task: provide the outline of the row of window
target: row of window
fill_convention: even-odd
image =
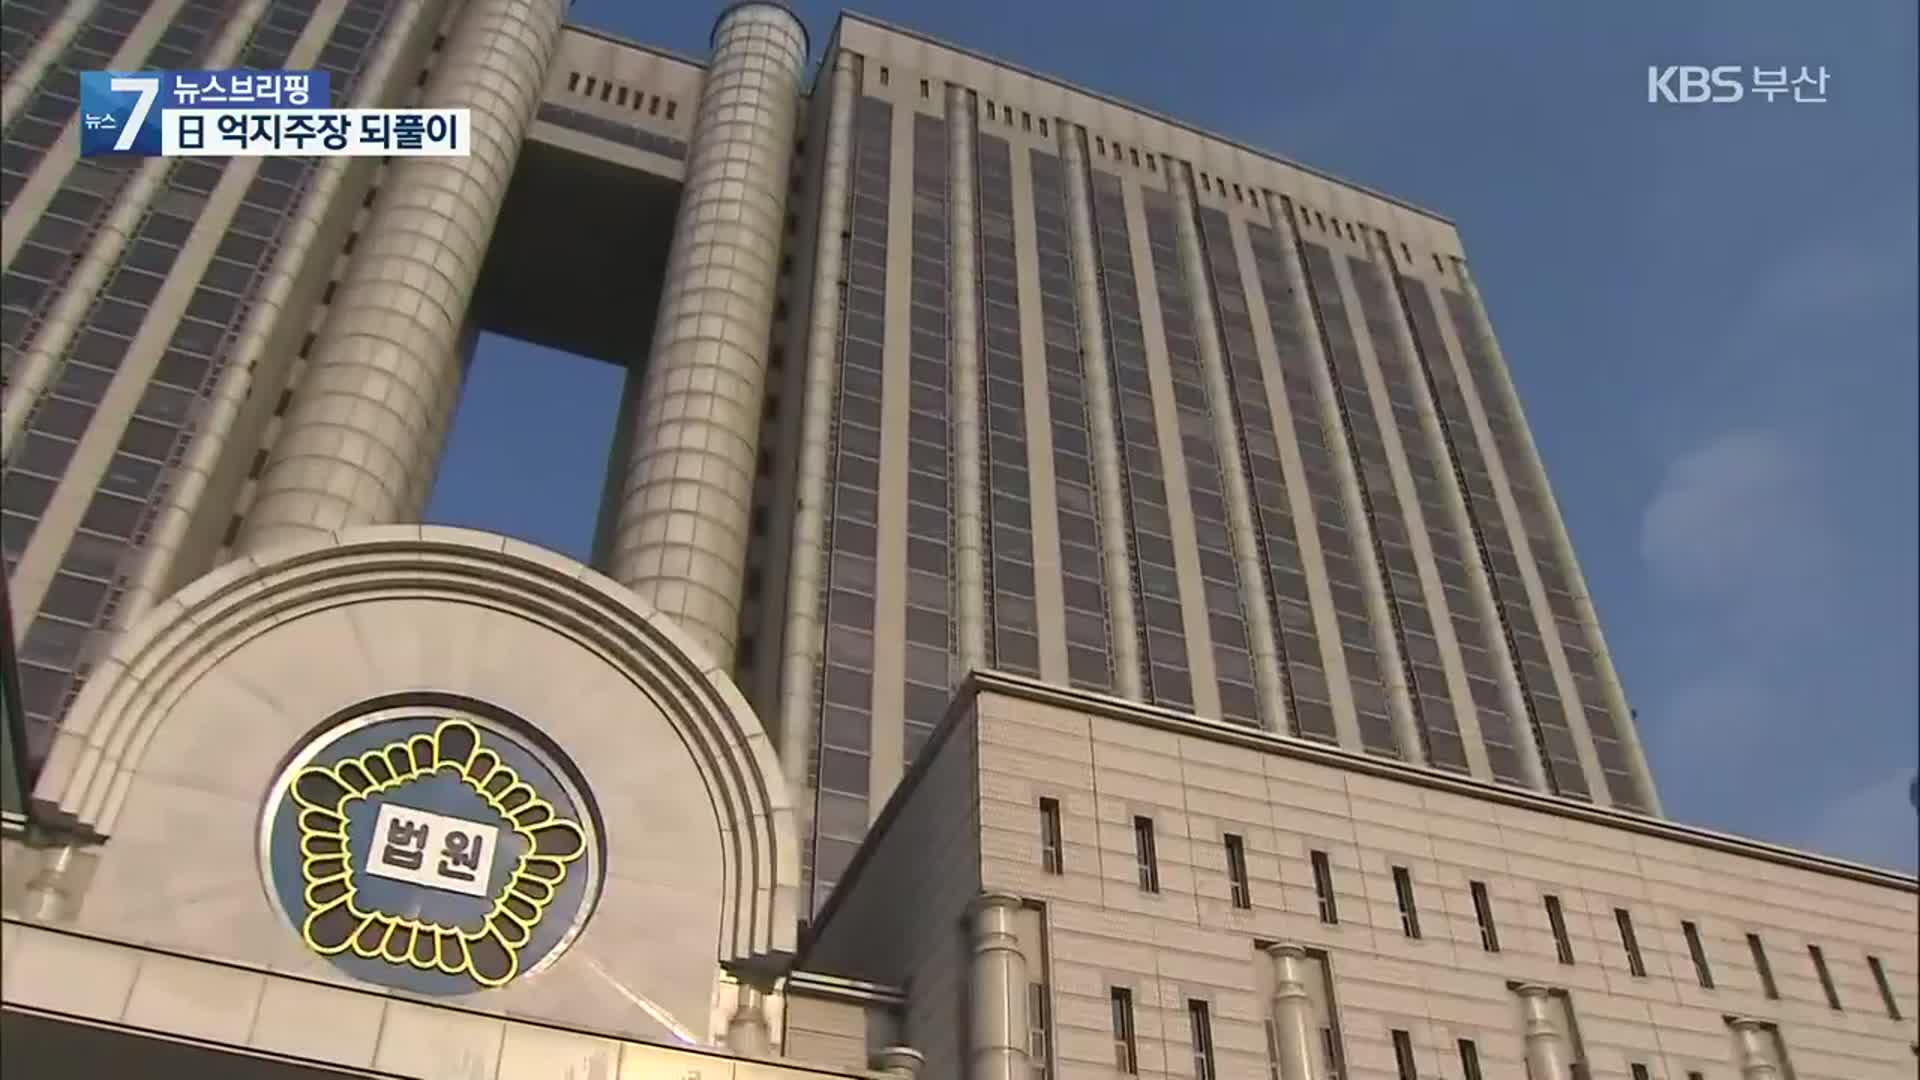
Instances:
[[[1138,146],[1127,145],[1097,134],[1091,136],[1091,148],[1097,156],[1137,168],[1145,167],[1149,172],[1159,172],[1160,155],[1150,150],[1143,154]],[[983,98],[982,109],[986,121],[999,123],[1010,127],[1017,123],[1024,132],[1035,132],[1044,137],[1050,134],[1049,119],[1044,115],[1036,117],[1030,110],[1018,110],[1011,105]],[[1199,190],[1257,208],[1262,205],[1260,189],[1254,185],[1231,182],[1224,177],[1197,170],[1197,182]],[[919,96],[924,100],[932,99],[933,81],[922,77],[919,81]],[[878,84],[882,87],[890,86],[891,74],[889,66],[878,67]],[[1350,236],[1354,234],[1354,226],[1349,222],[1345,228]],[[1339,231],[1340,223],[1337,217],[1333,220],[1335,232]],[[1320,225],[1325,228],[1326,220],[1323,214]],[[587,93],[592,93],[590,78]],[[571,80],[569,90],[575,88]]]
[[[659,116],[668,121],[675,120],[678,104],[675,99],[628,86],[624,84],[574,71],[569,73],[567,91],[638,112],[644,107],[649,116]]]
[[[1139,1051],[1133,990],[1128,986],[1109,987],[1110,1018],[1115,1068],[1124,1075],[1139,1075]],[[1193,1080],[1217,1080],[1211,1004],[1203,998],[1189,998],[1185,1004]],[[1048,1050],[1050,1023],[1045,984],[1032,985],[1029,1046],[1036,1080],[1046,1080],[1051,1074]],[[1330,1080],[1346,1080],[1347,1070],[1339,1027],[1329,1004],[1320,1019],[1320,1055]],[[1396,1080],[1423,1080],[1410,1029],[1389,1028],[1389,1037],[1394,1056]],[[1463,1080],[1484,1080],[1477,1041],[1462,1036],[1454,1041]],[[1280,1055],[1279,1033],[1270,1019],[1266,1022],[1269,1080],[1280,1080]],[[1572,1075],[1576,1080],[1590,1076],[1587,1063],[1579,1059],[1577,1031],[1568,1032],[1575,1042]],[[1777,1028],[1767,1024],[1766,1031],[1772,1044],[1767,1052],[1777,1060],[1784,1060],[1784,1048]],[[1629,1062],[1632,1080],[1651,1080],[1651,1072],[1644,1062]],[[1569,1026],[1573,1018],[1564,990],[1552,994]],[[1886,985],[1879,959],[1867,958],[1886,993]],[[1704,1080],[1704,1071],[1687,1070],[1686,1080]],[[1900,1016],[1888,995],[1888,1013],[1896,1019]],[[1484,899],[1476,892],[1477,907]],[[1324,954],[1316,954],[1324,966]]]
[[[1047,874],[1060,875],[1066,868],[1059,800],[1043,796],[1039,801],[1042,867]],[[1252,894],[1243,836],[1225,832],[1221,841],[1232,906],[1243,910],[1252,908]],[[1160,885],[1153,818],[1137,815],[1133,819],[1137,880],[1142,892],[1159,893]],[[1336,926],[1340,920],[1333,870],[1327,852],[1312,849],[1309,858],[1320,922]],[[1415,885],[1408,867],[1391,867],[1398,914],[1405,937],[1419,940],[1423,936]],[[1468,882],[1482,949],[1493,954],[1501,951],[1499,934],[1487,885],[1477,880]],[[1544,895],[1543,906],[1560,964],[1572,966],[1576,962],[1561,903],[1557,895]],[[1634,978],[1648,975],[1629,909],[1615,908],[1614,915],[1625,959]],[[1695,922],[1683,919],[1681,926],[1700,986],[1708,990],[1716,987],[1706,947]],[[1844,1008],[1821,946],[1809,944],[1808,954],[1828,1005],[1836,1011]],[[1748,933],[1747,940],[1765,997],[1777,1000],[1780,996],[1763,943],[1758,934]],[[1881,959],[1868,954],[1866,960],[1890,1018],[1902,1018]]]

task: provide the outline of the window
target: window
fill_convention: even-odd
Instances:
[[[1339,922],[1336,897],[1327,853],[1321,851],[1311,851],[1310,858],[1320,921],[1326,924],[1333,925]]]
[[[1060,806],[1056,798],[1040,798],[1039,803],[1041,823],[1042,856],[1043,868],[1046,873],[1058,875],[1064,873],[1064,862],[1062,842]]]
[[[1225,833],[1224,840],[1232,906],[1242,909],[1251,909],[1250,884],[1245,855],[1243,837]]]
[[[1037,1080],[1048,1080],[1051,1075],[1049,1038],[1050,1026],[1049,1001],[1045,983],[1036,981],[1029,984],[1029,1057],[1033,1067],[1032,1075]]]
[[[1544,899],[1546,911],[1555,943],[1558,962],[1565,965],[1572,965],[1575,961],[1568,934],[1560,901],[1557,896],[1547,895]]]
[[[1421,937],[1416,901],[1409,870],[1404,867],[1393,867],[1392,872],[1397,900],[1403,931],[1406,937],[1416,939]]]
[[[665,119],[670,121],[674,119],[677,111],[677,101],[669,100],[666,103]]]
[[[1704,1073],[1698,1070],[1689,1070],[1686,1075],[1687,1080],[1705,1080]]]
[[[920,96],[925,99],[930,97],[930,87],[929,80],[925,79],[919,80]]]
[[[1331,1080],[1345,1080],[1346,1075],[1342,1045],[1332,1025],[1324,1025],[1320,1028],[1323,1058]]]
[[[1703,988],[1713,989],[1715,985],[1706,953],[1696,924],[1690,921],[1682,921],[1682,928],[1699,983]]]
[[[1877,956],[1868,955],[1866,959],[1882,998],[1886,1010],[1889,1017],[1896,1020],[1902,1019],[1895,996],[1881,960]]]
[[[1473,880],[1470,884],[1471,897],[1484,951],[1496,954],[1500,949],[1496,927],[1487,888],[1483,882]]]
[[[1821,946],[1809,944],[1808,951],[1827,1002],[1831,1009],[1838,1011],[1843,1009]]]
[[[1779,993],[1763,943],[1757,934],[1749,933],[1746,936],[1756,971],[1764,994],[1769,1000],[1779,1000]]]
[[[1651,1080],[1651,1075],[1646,1065],[1637,1062],[1630,1065],[1632,1080]]]
[[[1409,1032],[1402,1029],[1392,1029],[1391,1036],[1395,1060],[1397,1080],[1419,1080],[1413,1049]]]
[[[1630,974],[1635,977],[1646,977],[1646,970],[1641,952],[1628,910],[1623,908],[1616,908],[1614,912],[1623,948],[1626,954]]]
[[[1144,892],[1159,893],[1159,884],[1152,818],[1137,815],[1134,820],[1134,829],[1139,886]]]
[[[1134,1026],[1133,1004],[1131,992],[1128,988],[1115,987],[1111,989],[1111,1013],[1116,1069],[1128,1075],[1137,1075],[1138,1070]]]
[[[879,70],[879,84],[884,87],[890,84],[890,71],[888,67],[882,66]]]
[[[1457,1041],[1461,1064],[1463,1080],[1483,1080],[1482,1073],[1475,1043],[1469,1039],[1462,1038]]]
[[[1047,118],[1043,117],[1039,119],[1039,132],[1045,137],[1048,133],[1048,123]]]
[[[1210,1023],[1209,1006],[1205,1001],[1195,999],[1188,1002],[1188,1011],[1195,1080],[1215,1080],[1214,1054]]]

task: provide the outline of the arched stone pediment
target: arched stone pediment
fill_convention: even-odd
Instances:
[[[269,801],[281,795],[291,762],[336,720],[398,701],[465,701],[523,722],[571,762],[597,819],[606,885],[571,951],[540,977],[549,989],[580,980],[580,999],[645,992],[648,951],[687,978],[700,961],[708,973],[673,1012],[690,1026],[705,1027],[705,1002],[713,963],[744,968],[778,964],[793,948],[798,861],[792,810],[770,742],[736,687],[683,634],[613,581],[562,556],[495,535],[443,527],[378,527],[237,560],[188,587],[134,628],[96,666],[33,793],[42,815],[98,842],[99,862],[78,917],[82,927],[125,932],[203,952],[246,952],[242,941],[221,949],[220,934],[277,934],[275,952],[300,942],[262,883]],[[553,1017],[606,1024],[607,1017]],[[192,893],[200,908],[177,911]]]

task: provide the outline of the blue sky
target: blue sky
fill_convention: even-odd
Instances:
[[[1182,118],[1437,210],[1457,221],[1551,474],[1640,724],[1671,817],[1911,871],[1920,839],[1906,789],[1920,755],[1916,465],[1916,14],[1911,0],[1582,5],[1530,3],[1166,3],[877,0],[861,10]],[[620,377],[607,366],[491,337],[482,342],[430,517],[509,533],[585,557]],[[1648,105],[1648,64],[1827,67],[1827,104]],[[721,4],[637,5],[625,0],[577,0],[572,20],[698,56]],[[830,33],[835,7],[795,4],[820,46]]]

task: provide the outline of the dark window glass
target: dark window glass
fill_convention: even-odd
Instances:
[[[1488,891],[1486,885],[1479,881],[1471,881],[1470,890],[1476,918],[1484,950],[1488,952],[1499,952],[1500,948],[1496,925]]]
[[[54,574],[42,604],[42,612],[89,627],[94,624],[108,589],[107,583],[78,577],[64,572]]]
[[[1213,1042],[1211,1033],[1210,1010],[1207,1002],[1195,999],[1188,1002],[1188,1011],[1190,1035],[1190,1044],[1192,1048],[1195,1080],[1216,1080]]]
[[[1243,837],[1233,834],[1224,834],[1223,841],[1225,850],[1231,902],[1235,908],[1251,909],[1250,884]]]
[[[1779,993],[1763,942],[1757,934],[1749,933],[1746,936],[1753,962],[1764,996],[1770,1000],[1779,1000]]]
[[[1884,1006],[1889,1017],[1895,1020],[1903,1018],[1887,974],[1881,960],[1877,956],[1867,955],[1866,960],[1882,998]]]
[[[1151,893],[1159,893],[1159,884],[1153,820],[1149,817],[1135,816],[1134,821],[1134,834],[1136,850],[1136,866],[1139,889]]]
[[[1484,1080],[1475,1043],[1469,1039],[1461,1038],[1457,1043],[1461,1064],[1463,1080]]]
[[[1565,965],[1571,965],[1575,962],[1560,900],[1557,896],[1547,895],[1543,899],[1555,945],[1558,962]]]
[[[1329,925],[1338,923],[1337,900],[1329,860],[1326,852],[1317,850],[1310,853],[1310,858],[1320,921]]]
[[[1409,1032],[1401,1029],[1392,1029],[1391,1037],[1398,1080],[1419,1080],[1414,1053]]]
[[[1416,899],[1410,873],[1407,868],[1395,866],[1392,870],[1397,902],[1404,936],[1417,939],[1422,936],[1419,922]]]
[[[1827,1003],[1832,1010],[1839,1011],[1843,1008],[1823,950],[1820,946],[1810,944],[1807,949]]]
[[[1042,798],[1039,802],[1041,825],[1042,855],[1043,868],[1047,873],[1056,875],[1064,872],[1064,855],[1062,843],[1061,814],[1058,799]]]
[[[1699,984],[1705,989],[1713,989],[1715,985],[1708,958],[1697,925],[1690,921],[1682,921],[1682,928]]]
[[[1636,977],[1646,977],[1644,962],[1629,911],[1623,908],[1615,908],[1614,913],[1623,949],[1626,955],[1630,974]]]
[[[1138,1067],[1132,994],[1128,988],[1115,987],[1110,990],[1112,1031],[1114,1040],[1115,1067],[1121,1072],[1128,1075],[1138,1075]]]

